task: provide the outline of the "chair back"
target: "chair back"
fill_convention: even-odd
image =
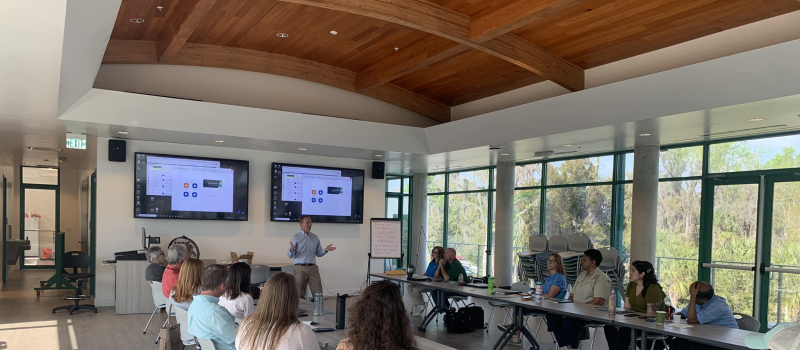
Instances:
[[[537,252],[547,252],[548,246],[548,240],[546,235],[533,235],[529,237],[529,247],[530,251]]]
[[[216,348],[212,341],[209,339],[202,339],[198,338],[198,341],[200,345],[203,350],[216,350]]]
[[[175,314],[176,319],[178,324],[180,325],[180,329],[181,339],[184,343],[184,344],[188,341],[193,341],[194,337],[188,332],[188,311],[176,306],[173,306],[172,309]]]
[[[521,292],[526,292],[530,289],[527,283],[523,282],[519,281],[521,282],[516,282],[512,284],[510,290]]]
[[[566,236],[554,236],[549,239],[549,246],[550,252],[557,252],[555,253],[565,252],[569,250],[569,242]]]
[[[250,276],[251,280],[251,284],[260,284],[266,282],[270,271],[270,267],[265,265],[251,265],[251,274]]]
[[[62,254],[62,266],[65,268],[72,268],[75,274],[78,268],[89,268],[91,265],[91,260],[90,256],[86,253],[81,251],[70,251]]]
[[[568,247],[570,251],[581,252],[581,253],[589,249],[591,245],[591,241],[587,234],[581,233],[576,233],[570,235],[566,237],[568,241]]]
[[[155,281],[148,281],[150,285],[152,292],[153,301],[156,308],[165,308],[169,302],[167,298],[164,297],[162,289],[162,283]]]
[[[748,331],[757,332],[760,330],[760,321],[748,315],[739,313],[734,313],[739,329]]]
[[[602,261],[599,267],[604,268],[602,269],[609,268],[613,269],[617,267],[618,252],[615,248],[611,247],[605,247],[597,249],[601,252]]]

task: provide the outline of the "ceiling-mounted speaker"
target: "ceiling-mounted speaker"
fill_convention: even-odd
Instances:
[[[372,178],[375,179],[384,179],[385,177],[385,164],[384,162],[374,161],[372,164]]]
[[[126,141],[117,139],[109,139],[108,146],[108,161],[113,162],[126,162]]]

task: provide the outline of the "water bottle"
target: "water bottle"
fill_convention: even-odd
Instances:
[[[336,315],[336,329],[344,329],[346,324],[346,302],[348,295],[341,295],[337,294]]]
[[[608,300],[609,300],[608,309],[609,315],[613,316],[614,315],[616,314],[617,298],[616,291],[612,290]]]
[[[316,293],[314,297],[314,316],[322,316],[324,313],[324,298],[322,293]]]
[[[458,283],[459,285],[463,285],[464,283],[464,279],[463,274],[459,274],[458,279]]]
[[[488,292],[491,296],[492,295],[494,294],[494,278],[490,276],[489,278],[488,276]]]
[[[537,303],[541,303],[543,300],[543,287],[541,282],[536,282],[535,289],[535,294],[534,301]]]

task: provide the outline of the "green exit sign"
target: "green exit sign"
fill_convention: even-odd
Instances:
[[[66,139],[66,148],[71,149],[86,149],[86,136],[81,134],[67,134]]]

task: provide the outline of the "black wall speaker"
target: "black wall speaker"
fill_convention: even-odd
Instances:
[[[383,162],[374,161],[372,164],[372,178],[375,179],[384,179],[385,177],[385,163]]]
[[[109,139],[108,148],[108,160],[112,162],[126,162],[126,141],[117,139]]]

